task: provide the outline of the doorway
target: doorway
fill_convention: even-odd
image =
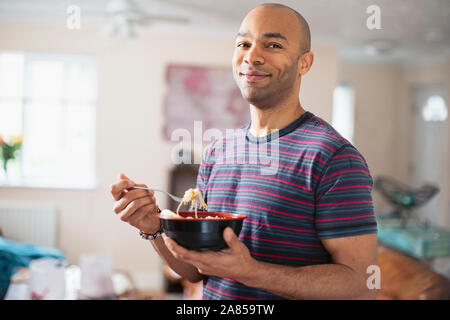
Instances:
[[[411,163],[411,171],[410,173],[412,186],[416,188],[426,184],[432,184],[437,186],[441,189],[443,176],[444,154],[444,149],[448,143],[445,129],[446,121],[448,121],[448,112],[446,103],[443,97],[445,97],[445,88],[443,84],[430,84],[428,85],[418,85],[413,88],[413,103],[412,107],[413,123],[413,136]],[[442,194],[440,193],[423,206],[417,209],[416,213],[422,222],[426,222],[432,225],[439,225],[440,218],[444,213],[444,208],[441,204],[442,198]]]

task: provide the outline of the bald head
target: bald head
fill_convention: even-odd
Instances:
[[[304,18],[296,11],[284,5],[268,3],[252,9],[243,20],[235,39],[235,48],[232,62],[234,76],[244,98],[254,106],[260,109],[268,109],[280,104],[280,101],[297,101],[302,76],[308,72],[313,62],[313,54],[310,50],[310,34],[308,25]]]
[[[305,19],[300,13],[293,9],[285,5],[277,3],[265,3],[253,9],[254,10],[260,8],[270,8],[287,10],[289,12],[295,15],[299,25],[298,35],[300,42],[300,53],[302,54],[311,50],[311,37],[309,25]]]

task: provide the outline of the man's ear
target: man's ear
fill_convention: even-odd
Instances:
[[[314,56],[313,52],[309,51],[301,55],[298,62],[299,64],[299,73],[300,75],[304,75],[309,71],[312,66],[314,60]]]

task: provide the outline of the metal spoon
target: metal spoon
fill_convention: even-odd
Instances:
[[[166,191],[158,189],[149,188],[137,186],[133,186],[132,188],[136,189],[140,189],[153,191],[165,193],[167,195],[175,201],[180,202],[182,201],[182,198],[176,196]]]

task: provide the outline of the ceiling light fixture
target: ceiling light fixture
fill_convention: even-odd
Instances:
[[[395,41],[390,39],[372,39],[367,42],[364,47],[364,50],[368,55],[373,56],[384,56],[390,54],[394,49],[396,45]]]

